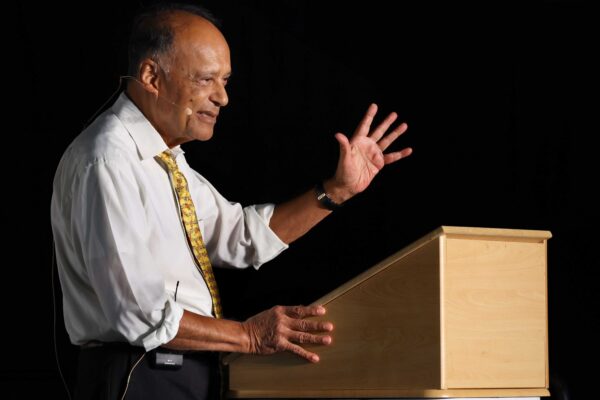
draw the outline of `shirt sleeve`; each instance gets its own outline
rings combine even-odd
[[[263,264],[271,260],[287,249],[288,245],[281,240],[268,226],[275,206],[271,204],[254,205],[243,207],[238,203],[229,202],[204,178],[196,172],[191,170],[197,180],[209,191],[214,199],[214,204],[217,212],[212,213],[206,218],[199,221],[204,233],[207,249],[213,264],[220,266],[244,268],[250,265],[257,269]]]
[[[124,163],[100,162],[90,166],[84,171],[79,191],[74,209],[82,214],[72,218],[74,229],[79,237],[88,279],[98,299],[105,317],[109,324],[131,344],[142,346],[148,351],[173,339],[177,333],[184,310],[165,293],[164,278],[159,267],[155,262],[148,247],[148,223],[133,171]]]

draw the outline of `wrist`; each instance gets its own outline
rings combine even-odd
[[[341,205],[352,197],[353,195],[346,190],[344,186],[337,183],[333,177],[324,181],[323,182],[323,188],[325,192],[331,200],[337,204]]]
[[[331,211],[334,211],[340,208],[344,202],[352,196],[347,195],[345,190],[336,186],[334,181],[331,179],[321,182],[317,183],[314,188],[317,200],[318,200],[322,207]]]
[[[241,339],[241,352],[244,353],[254,354],[256,351],[255,347],[253,344],[253,336],[251,330],[247,321],[245,322],[240,322],[239,324],[241,328],[242,332]]]
[[[330,211],[335,211],[341,207],[341,203],[337,203],[336,201],[332,199],[325,189],[323,184],[324,183],[320,182],[315,185],[314,189],[317,201],[319,202],[322,207]]]

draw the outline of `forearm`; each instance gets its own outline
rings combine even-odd
[[[184,310],[184,313],[180,321],[178,333],[174,339],[163,346],[165,347],[180,350],[199,350],[214,351],[237,352],[249,353],[250,345],[250,341],[248,333],[244,328],[242,324],[234,321],[203,316]]]
[[[270,221],[270,227],[282,241],[289,244],[302,236],[331,213],[331,211],[323,206],[317,199],[314,189],[310,190],[291,200],[276,206]],[[325,192],[336,202],[340,204],[347,200],[351,196],[336,186],[332,180],[329,180],[324,183]]]
[[[320,358],[316,354],[303,348],[298,344],[316,344],[327,345],[331,343],[331,336],[315,334],[319,332],[329,332],[333,330],[333,326],[330,322],[314,320],[304,320],[304,318],[321,316],[325,314],[325,309],[321,306],[277,306],[260,313],[241,323],[228,320],[211,318],[184,311],[176,337],[163,347],[180,350],[199,350],[237,352],[259,354],[271,354],[283,351],[288,351],[313,362],[318,362]]]

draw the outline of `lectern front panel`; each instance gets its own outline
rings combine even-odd
[[[546,242],[507,241],[446,238],[446,261],[444,269],[444,329],[446,358],[445,381],[447,388],[491,388],[510,387],[515,388],[542,387],[546,386],[546,333],[547,327],[546,308]]]

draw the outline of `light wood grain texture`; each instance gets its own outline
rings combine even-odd
[[[313,386],[329,390],[399,389],[440,387],[439,289],[438,268],[439,260],[438,241],[434,240],[393,263],[389,268],[383,270],[326,304],[328,320],[332,321],[335,327],[333,345],[312,347],[320,356],[321,361],[313,365],[289,354],[280,354],[268,357],[252,356],[243,356],[230,365],[230,389],[237,390],[242,388],[254,390],[268,388],[272,390],[305,390],[308,381]],[[420,269],[416,275],[413,269]]]
[[[546,317],[545,244],[525,241],[508,241],[446,238],[446,262],[444,272],[444,289],[446,369],[445,382],[448,388],[491,388],[504,387],[521,388],[546,386]]]
[[[535,230],[508,229],[488,228],[466,227],[443,226],[434,231],[440,234],[444,234],[449,237],[463,237],[471,239],[482,239],[506,241],[521,241],[542,243],[553,237],[549,231]]]
[[[312,347],[321,357],[321,363],[311,364],[289,354],[269,356],[232,355],[227,358],[229,369],[229,388],[231,397],[266,398],[289,397],[461,397],[548,396],[547,345],[546,240],[551,237],[550,232],[456,227],[442,227],[427,235],[315,302],[327,306],[327,318],[335,324],[333,345]]]
[[[385,398],[397,399],[402,398],[496,398],[500,397],[511,398],[523,397],[530,398],[549,396],[549,390],[536,388],[530,389],[465,389],[443,390],[424,390],[420,389],[398,390],[381,389],[379,390],[315,390],[308,388],[301,391],[291,391],[287,390],[275,391],[255,390],[233,391],[229,393],[229,398],[316,398],[333,399],[337,398],[341,399],[358,398],[366,399]]]
[[[546,317],[545,338],[545,347],[546,351],[545,358],[546,372],[545,387],[549,388],[550,386],[549,358],[549,354],[548,347],[549,349],[548,326],[548,317]],[[544,244],[545,249],[544,251],[545,263],[544,274],[544,281],[546,282],[545,293],[545,311],[548,316],[548,284],[547,286],[548,278],[548,264],[547,247],[548,245],[546,241]]]

